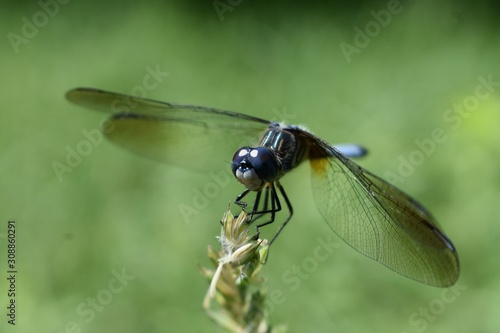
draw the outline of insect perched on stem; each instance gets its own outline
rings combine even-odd
[[[459,260],[455,248],[432,215],[416,200],[353,162],[350,158],[363,156],[366,152],[362,147],[353,144],[333,146],[301,127],[272,122],[242,114],[205,107],[172,104],[87,88],[78,88],[68,92],[66,96],[73,103],[109,113],[105,134],[113,141],[135,152],[154,159],[204,171],[222,168],[225,155],[233,152],[232,170],[236,178],[247,188],[235,199],[236,203],[245,208],[247,204],[243,200],[249,192],[256,191],[256,199],[249,214],[258,229],[273,222],[277,213],[283,208],[282,200],[289,213],[273,238],[272,242],[291,218],[293,211],[292,204],[279,180],[303,161],[309,160],[312,171],[313,194],[318,209],[330,227],[347,243],[358,251],[404,276],[429,285],[447,287],[455,284],[459,274]],[[256,146],[247,146],[256,141]]]

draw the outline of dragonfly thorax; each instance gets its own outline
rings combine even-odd
[[[260,190],[265,183],[274,181],[280,173],[280,166],[277,158],[273,152],[269,149],[264,147],[258,147],[254,148],[248,147],[242,147],[235,154],[232,161],[232,169],[233,173],[238,180],[250,190],[255,191]]]

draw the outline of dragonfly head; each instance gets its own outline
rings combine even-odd
[[[279,164],[277,158],[273,152],[267,148],[263,147],[252,148],[248,147],[242,147],[235,154],[232,161],[232,169],[233,173],[238,180],[250,190],[255,191],[260,190],[265,183],[274,181],[278,177],[279,171]]]

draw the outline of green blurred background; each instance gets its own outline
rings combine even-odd
[[[366,146],[371,154],[358,163],[382,177],[398,176],[397,185],[417,198],[434,213],[458,249],[463,270],[456,289],[444,290],[409,281],[359,254],[335,237],[336,250],[307,273],[296,289],[282,277],[310,262],[316,247],[331,232],[314,206],[307,164],[282,180],[297,211],[293,220],[275,244],[263,274],[268,279],[269,289],[283,292],[284,300],[272,308],[271,322],[287,324],[290,332],[497,332],[500,328],[499,199],[500,85],[482,88],[480,78],[500,82],[500,39],[497,7],[491,2],[441,1],[404,1],[383,25],[373,16],[392,8],[392,2],[362,2],[327,5],[322,1],[288,2],[219,1],[217,11],[213,1],[187,2],[124,2],[72,1],[56,6],[51,5],[43,6],[35,1],[4,3],[0,15],[3,38],[0,59],[2,74],[0,125],[1,161],[0,165],[1,315],[0,331],[6,332],[5,248],[6,220],[15,218],[18,228],[18,332],[70,332],[72,323],[83,332],[203,332],[220,331],[203,313],[201,305],[208,283],[198,274],[198,265],[207,265],[206,246],[216,244],[220,218],[228,202],[243,189],[233,178],[208,205],[186,221],[179,212],[180,205],[191,205],[195,191],[213,180],[209,177],[136,156],[107,141],[92,146],[92,151],[59,179],[53,169],[54,162],[65,164],[67,152],[87,140],[83,132],[98,128],[104,116],[69,104],[63,96],[71,88],[85,85],[128,94],[141,85],[150,67],[170,73],[147,97],[160,100],[217,107],[269,119],[303,124],[329,142],[355,142]],[[437,127],[447,134],[423,159],[415,140],[428,142]],[[122,269],[133,278],[118,292],[109,294],[109,283]],[[105,304],[92,310],[87,302],[98,295]],[[357,51],[346,57],[340,45],[357,45]],[[447,110],[464,103],[470,103],[463,115]],[[22,26],[35,21],[40,26],[34,31]],[[412,157],[414,170],[400,169]],[[368,26],[371,37],[356,36]],[[474,97],[477,89],[482,91],[481,99]],[[215,156],[228,161],[232,156]]]

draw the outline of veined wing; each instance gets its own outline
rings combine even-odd
[[[359,166],[321,139],[311,134],[302,132],[301,135],[312,144],[310,150],[310,162],[312,169],[313,192],[318,209],[333,230],[347,243],[361,253],[381,263],[399,274],[423,283],[435,286],[446,287],[453,285],[459,277],[459,261],[457,253],[451,241],[444,235],[435,219],[422,205],[405,193]]]
[[[188,105],[178,105],[89,88],[78,88],[69,91],[66,95],[67,99],[76,104],[111,114],[104,127],[103,131],[111,140],[124,147],[137,153],[153,159],[183,166],[200,171],[227,169],[232,156],[236,150],[242,146],[254,144],[260,139],[260,135],[267,129],[269,122],[265,120],[233,112],[204,107]]]

